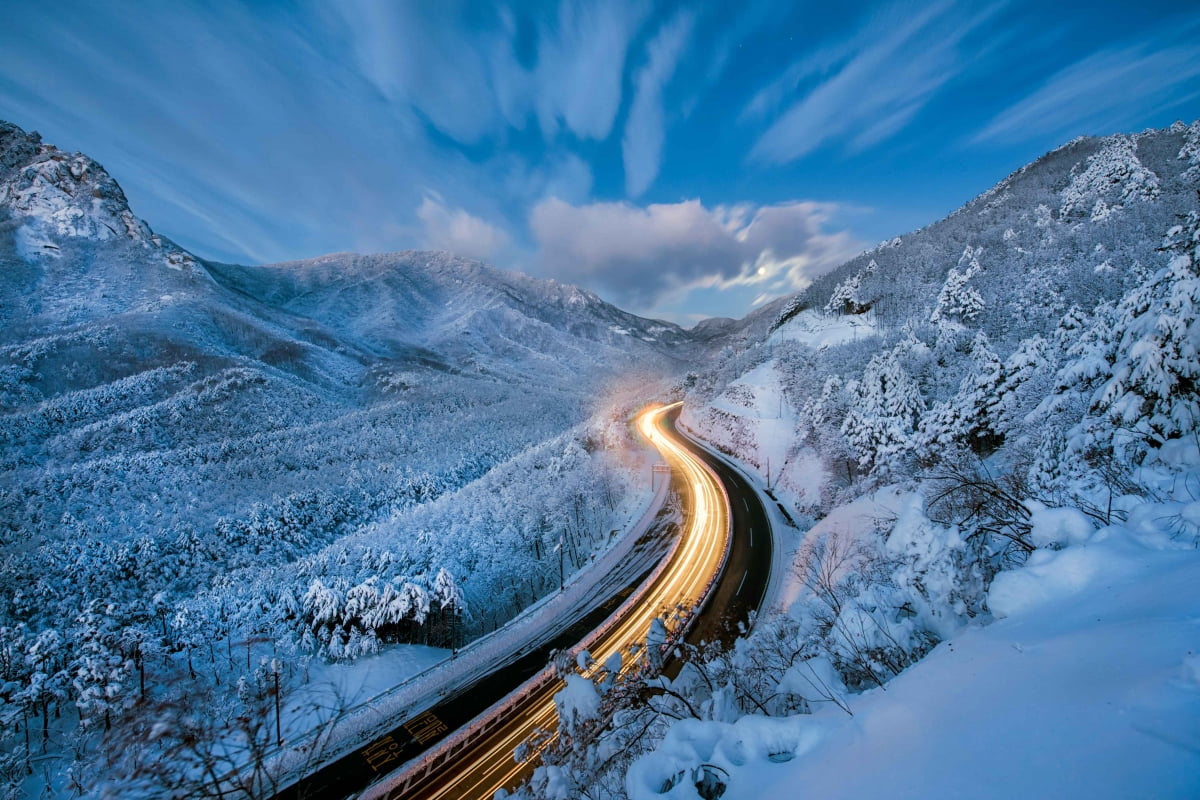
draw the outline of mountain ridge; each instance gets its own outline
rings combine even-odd
[[[804,309],[822,307],[836,287],[877,260],[880,268],[862,289],[866,293],[884,294],[886,281],[896,279],[899,247],[922,247],[930,238],[956,239],[971,238],[968,230],[951,233],[956,228],[987,227],[989,219],[1012,213],[1010,222],[1027,223],[1030,228],[1059,234],[1063,239],[1090,237],[1092,249],[1101,244],[1099,263],[1121,258],[1124,242],[1160,237],[1161,214],[1157,211],[1158,202],[1168,202],[1177,214],[1194,201],[1200,166],[1200,120],[1188,124],[1177,122],[1166,128],[1100,137],[1080,136],[1019,168],[944,217],[908,233],[880,243],[849,260],[793,295],[769,328],[774,331]],[[1005,239],[1006,228],[973,237],[975,245],[994,249],[1009,246],[1015,230]],[[943,250],[921,255],[932,266],[957,260],[959,254]],[[1108,222],[1107,230],[1080,225],[1083,221]],[[908,297],[915,303],[927,303],[928,298],[912,292]],[[1148,159],[1151,169],[1143,165],[1139,152]],[[910,262],[922,260],[905,255]]]
[[[602,363],[601,374],[627,368],[637,357],[667,358],[667,350],[691,339],[673,323],[640,318],[607,303],[593,293],[552,280],[535,278],[438,251],[404,251],[388,254],[331,254],[258,267],[203,261],[155,232],[132,212],[118,183],[97,162],[80,153],[68,154],[9,123],[0,123],[0,234],[0,257],[8,266],[0,280],[5,343],[117,318],[142,336],[164,340],[163,349],[213,350],[227,357],[261,359],[265,354],[284,354],[298,376],[358,373],[366,380],[384,361],[534,380],[540,365],[548,364],[575,381]],[[503,360],[531,363],[513,370]],[[247,330],[247,335],[230,338],[229,330]]]

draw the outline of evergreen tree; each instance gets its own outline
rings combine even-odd
[[[864,269],[840,284],[835,288],[826,306],[826,312],[834,314],[863,314],[872,307],[872,301],[866,297],[863,284],[865,279],[874,274],[877,268],[876,262],[872,259]]]
[[[922,459],[929,462],[940,460],[946,451],[958,447],[967,447],[979,455],[987,455],[998,447],[1003,440],[999,418],[1002,408],[1002,397],[1000,391],[1004,378],[1003,364],[990,347],[986,335],[980,332],[971,346],[972,369],[963,379],[956,394],[948,400],[936,402],[921,419],[918,433],[914,440],[914,448]]]
[[[1196,318],[1200,297],[1200,223],[1196,212],[1189,213],[1182,224],[1170,229],[1164,249],[1169,255],[1168,264],[1131,289],[1116,306],[1100,307],[1087,334],[1069,353],[1075,357],[1061,373],[1057,396],[1073,390],[1085,394],[1088,416],[1077,429],[1071,445],[1075,451],[1093,457],[1127,449],[1136,464],[1148,451],[1194,434],[1200,421],[1200,397],[1196,388],[1200,372],[1200,321]]]
[[[946,325],[958,325],[975,320],[985,307],[984,301],[978,290],[968,284],[982,269],[978,259],[983,249],[967,247],[960,258],[957,267],[950,270],[938,296],[935,308],[930,318],[930,322]]]
[[[841,429],[857,455],[860,467],[886,475],[910,449],[916,426],[926,406],[918,385],[901,365],[899,351],[903,344],[891,351],[874,356],[868,364],[861,379],[847,389],[849,393],[858,397],[858,403],[846,416]]]
[[[1117,310],[1118,317],[1111,339],[1114,367],[1109,378],[1092,399],[1092,412],[1105,414],[1115,425],[1132,430],[1152,447],[1161,447],[1165,442],[1195,433],[1200,424],[1200,396],[1197,381],[1200,374],[1200,217],[1194,210],[1181,225],[1171,228],[1164,249],[1170,256],[1169,262],[1147,282],[1125,296]]]

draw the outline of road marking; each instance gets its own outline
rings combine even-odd
[[[405,723],[402,727],[421,744],[425,744],[448,730],[447,726],[435,715],[431,711],[427,711]]]
[[[743,503],[746,509],[747,513],[751,512],[750,511],[750,508],[748,502],[748,501],[744,496],[743,498]]]
[[[736,596],[740,596],[741,591],[745,581],[749,574],[748,572],[744,574],[742,580],[739,584],[739,586],[735,593]]]
[[[754,543],[753,528],[749,528],[749,533],[750,547],[752,548],[754,547]]]
[[[378,773],[381,767],[398,759],[400,754],[400,744],[389,734],[360,752],[374,772]]]

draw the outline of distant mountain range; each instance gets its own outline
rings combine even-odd
[[[247,359],[325,385],[344,387],[376,380],[395,370],[434,370],[510,379],[589,381],[645,359],[659,358],[691,338],[675,325],[629,315],[581,289],[503,271],[445,253],[413,251],[373,256],[338,254],[300,262],[259,267],[207,263],[157,235],[131,212],[119,186],[99,164],[81,154],[67,154],[8,123],[0,123],[0,225],[12,234],[0,239],[0,345],[26,344],[102,325],[120,341],[138,340],[136,364],[117,354],[90,375],[48,377],[47,371],[24,387],[26,399],[77,389],[189,353],[197,357]],[[13,403],[0,394],[0,408]]]

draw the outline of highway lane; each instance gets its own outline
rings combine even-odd
[[[639,420],[639,430],[658,448],[672,468],[674,488],[680,493],[685,514],[675,555],[659,569],[634,606],[625,608],[585,644],[600,664],[612,653],[644,639],[652,620],[676,605],[694,606],[707,592],[710,599],[687,638],[731,640],[737,627],[760,602],[766,587],[770,563],[770,533],[766,515],[753,492],[734,470],[680,437],[673,428],[679,404],[647,411]],[[413,763],[418,766],[389,775],[361,796],[373,798],[488,798],[499,788],[513,788],[530,768],[513,760],[513,750],[539,728],[552,730],[557,720],[552,698],[562,684],[545,673],[535,687],[469,726],[475,729],[469,737],[453,737],[454,747],[440,746]],[[419,738],[430,731],[445,732],[449,716],[461,718],[466,709],[449,704],[438,715],[427,712],[403,723],[399,738]],[[366,761],[392,762],[400,748],[395,738],[386,737],[363,750],[360,755]],[[353,786],[324,785],[321,796],[343,796],[354,792]],[[511,668],[490,679],[512,684]],[[731,508],[722,485],[730,487],[735,499]],[[729,543],[734,546],[722,571]]]
[[[772,562],[773,543],[769,517],[757,493],[737,469],[695,442],[691,442],[692,452],[717,474],[730,499],[732,520],[732,538],[728,560],[720,580],[711,593],[696,622],[685,637],[685,641],[695,644],[703,640],[730,643],[739,635],[739,628],[747,623],[751,613],[760,609],[768,587]],[[680,435],[675,428],[678,411],[668,419],[673,434]],[[670,675],[676,670],[668,669]]]

